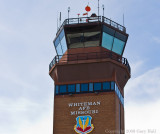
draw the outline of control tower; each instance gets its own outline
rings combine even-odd
[[[66,19],[58,30],[56,36],[54,40],[54,45],[57,54],[51,62],[49,66],[49,74],[54,81],[55,86],[54,87],[54,114],[53,119],[54,123],[53,128],[53,134],[89,134],[87,133],[96,134],[104,134],[108,133],[117,134],[123,134],[125,129],[124,120],[124,87],[131,75],[130,72],[130,67],[128,62],[126,58],[122,57],[123,55],[126,44],[128,37],[125,27],[103,16],[97,16],[93,13],[90,17],[74,18]]]

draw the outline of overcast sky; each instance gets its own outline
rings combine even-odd
[[[77,17],[78,13],[83,14],[85,11],[85,6],[89,3],[92,9],[92,13],[97,11],[97,0],[0,0],[0,134],[52,134],[53,93],[54,85],[53,81],[48,74],[48,65],[56,54],[52,43],[57,29],[57,18],[61,10],[62,14],[62,21],[67,17],[67,9],[69,5],[71,9],[70,17]],[[123,25],[123,12],[125,16],[125,24],[129,37],[124,55],[128,60],[132,69],[132,77],[127,84],[125,88],[125,118],[126,130],[134,129],[135,130],[141,130],[156,129],[156,134],[160,133],[159,123],[160,119],[160,62],[159,58],[160,42],[160,0],[100,0],[100,6],[105,5],[105,16]],[[102,15],[102,8],[100,12]]]

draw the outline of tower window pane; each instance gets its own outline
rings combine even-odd
[[[60,41],[64,36],[64,31],[63,29],[59,35]]]
[[[58,94],[58,86],[56,86],[55,89],[55,93]]]
[[[127,41],[127,36],[124,35],[118,32],[116,32],[115,35],[115,37],[125,42]]]
[[[73,83],[72,85],[68,85],[68,92],[73,93],[75,92],[75,85]]]
[[[80,92],[80,84],[76,84],[76,92]]]
[[[63,54],[67,51],[67,46],[65,37],[63,37],[61,41],[62,50]]]
[[[113,36],[114,36],[115,32],[116,31],[106,26],[103,26],[103,32],[107,33]]]
[[[85,84],[81,84],[81,91],[83,92],[88,91],[88,84],[86,82]]]
[[[104,32],[103,31],[102,43],[102,47],[107,48],[105,49],[111,50],[112,48],[113,41],[114,37]]]
[[[69,48],[75,48],[84,47],[83,43],[84,37],[83,38],[83,33],[76,33],[74,34],[67,34],[68,44],[69,44]]]
[[[110,82],[103,82],[103,90],[110,90],[111,89],[110,84]]]
[[[56,48],[57,52],[57,55],[63,55],[62,48],[61,49],[61,45],[60,42]]]
[[[111,90],[115,90],[115,82],[111,82]]]
[[[84,33],[84,47],[88,47],[99,46],[100,38],[100,31],[96,32],[88,32]]]
[[[112,51],[120,55],[121,55],[125,44],[126,43],[116,38],[114,38],[114,42]]]
[[[94,83],[94,91],[101,90],[101,83]]]
[[[59,90],[60,93],[66,93],[67,91],[67,86],[65,85],[60,85]]]
[[[58,36],[54,42],[55,49],[57,47],[60,41],[59,42],[59,38]]]
[[[89,83],[89,91],[93,91],[93,83]]]

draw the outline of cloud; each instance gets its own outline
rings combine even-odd
[[[35,123],[33,123],[29,122],[22,125],[21,126],[19,130],[16,134],[23,134],[21,133],[26,134],[52,134],[53,132],[53,125],[52,121],[53,123],[53,118],[52,114],[48,114],[50,115],[46,115]]]
[[[142,62],[142,60],[138,60],[140,61],[137,61],[133,63],[130,64],[131,68],[131,75],[135,77],[136,76],[140,74],[141,73],[145,63],[144,59]]]
[[[156,130],[156,134],[160,133],[159,125],[160,115],[159,117],[160,109],[160,97],[159,99],[160,91],[160,67],[159,67],[152,69],[137,77],[130,80],[129,81],[126,86],[125,91],[125,107],[126,131],[132,130],[137,132],[134,133],[141,133],[137,131],[146,131],[146,134],[149,134],[148,129],[155,130]]]
[[[156,133],[153,134],[159,134],[160,132],[159,124],[160,118],[159,114],[160,112],[160,99],[159,101],[152,103],[145,103],[144,105],[140,105],[137,103],[130,103],[130,104],[126,106],[125,111],[125,119],[126,131],[130,130],[134,130],[137,131],[136,134],[138,134],[138,130],[143,130],[148,131],[149,129],[154,130],[156,130]],[[149,132],[144,133],[147,134],[149,134]]]
[[[52,124],[53,116],[52,105],[54,104],[48,103],[37,103],[35,100],[34,102],[24,98],[20,98],[16,100],[2,97],[0,99],[0,133],[3,134],[22,134],[20,133],[27,134],[31,134],[36,133],[43,134],[52,131]]]
[[[158,44],[160,44],[160,38],[158,37],[153,37],[153,41]]]
[[[157,68],[153,69],[152,69],[137,77],[130,80],[129,81],[126,86],[125,89],[126,103],[128,103],[128,101],[138,102],[143,104],[143,103],[155,101],[159,99],[160,90],[160,67]]]

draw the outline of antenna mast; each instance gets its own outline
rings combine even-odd
[[[123,14],[123,27],[124,25],[124,12]]]
[[[103,17],[104,15],[104,4],[102,5],[103,11]]]
[[[60,13],[60,18],[59,16],[60,26],[61,24],[61,11]]]
[[[99,15],[99,0],[98,1],[98,17]]]
[[[68,7],[68,25],[69,23],[69,19],[70,7]]]
[[[58,30],[58,16],[57,18],[57,32]]]

